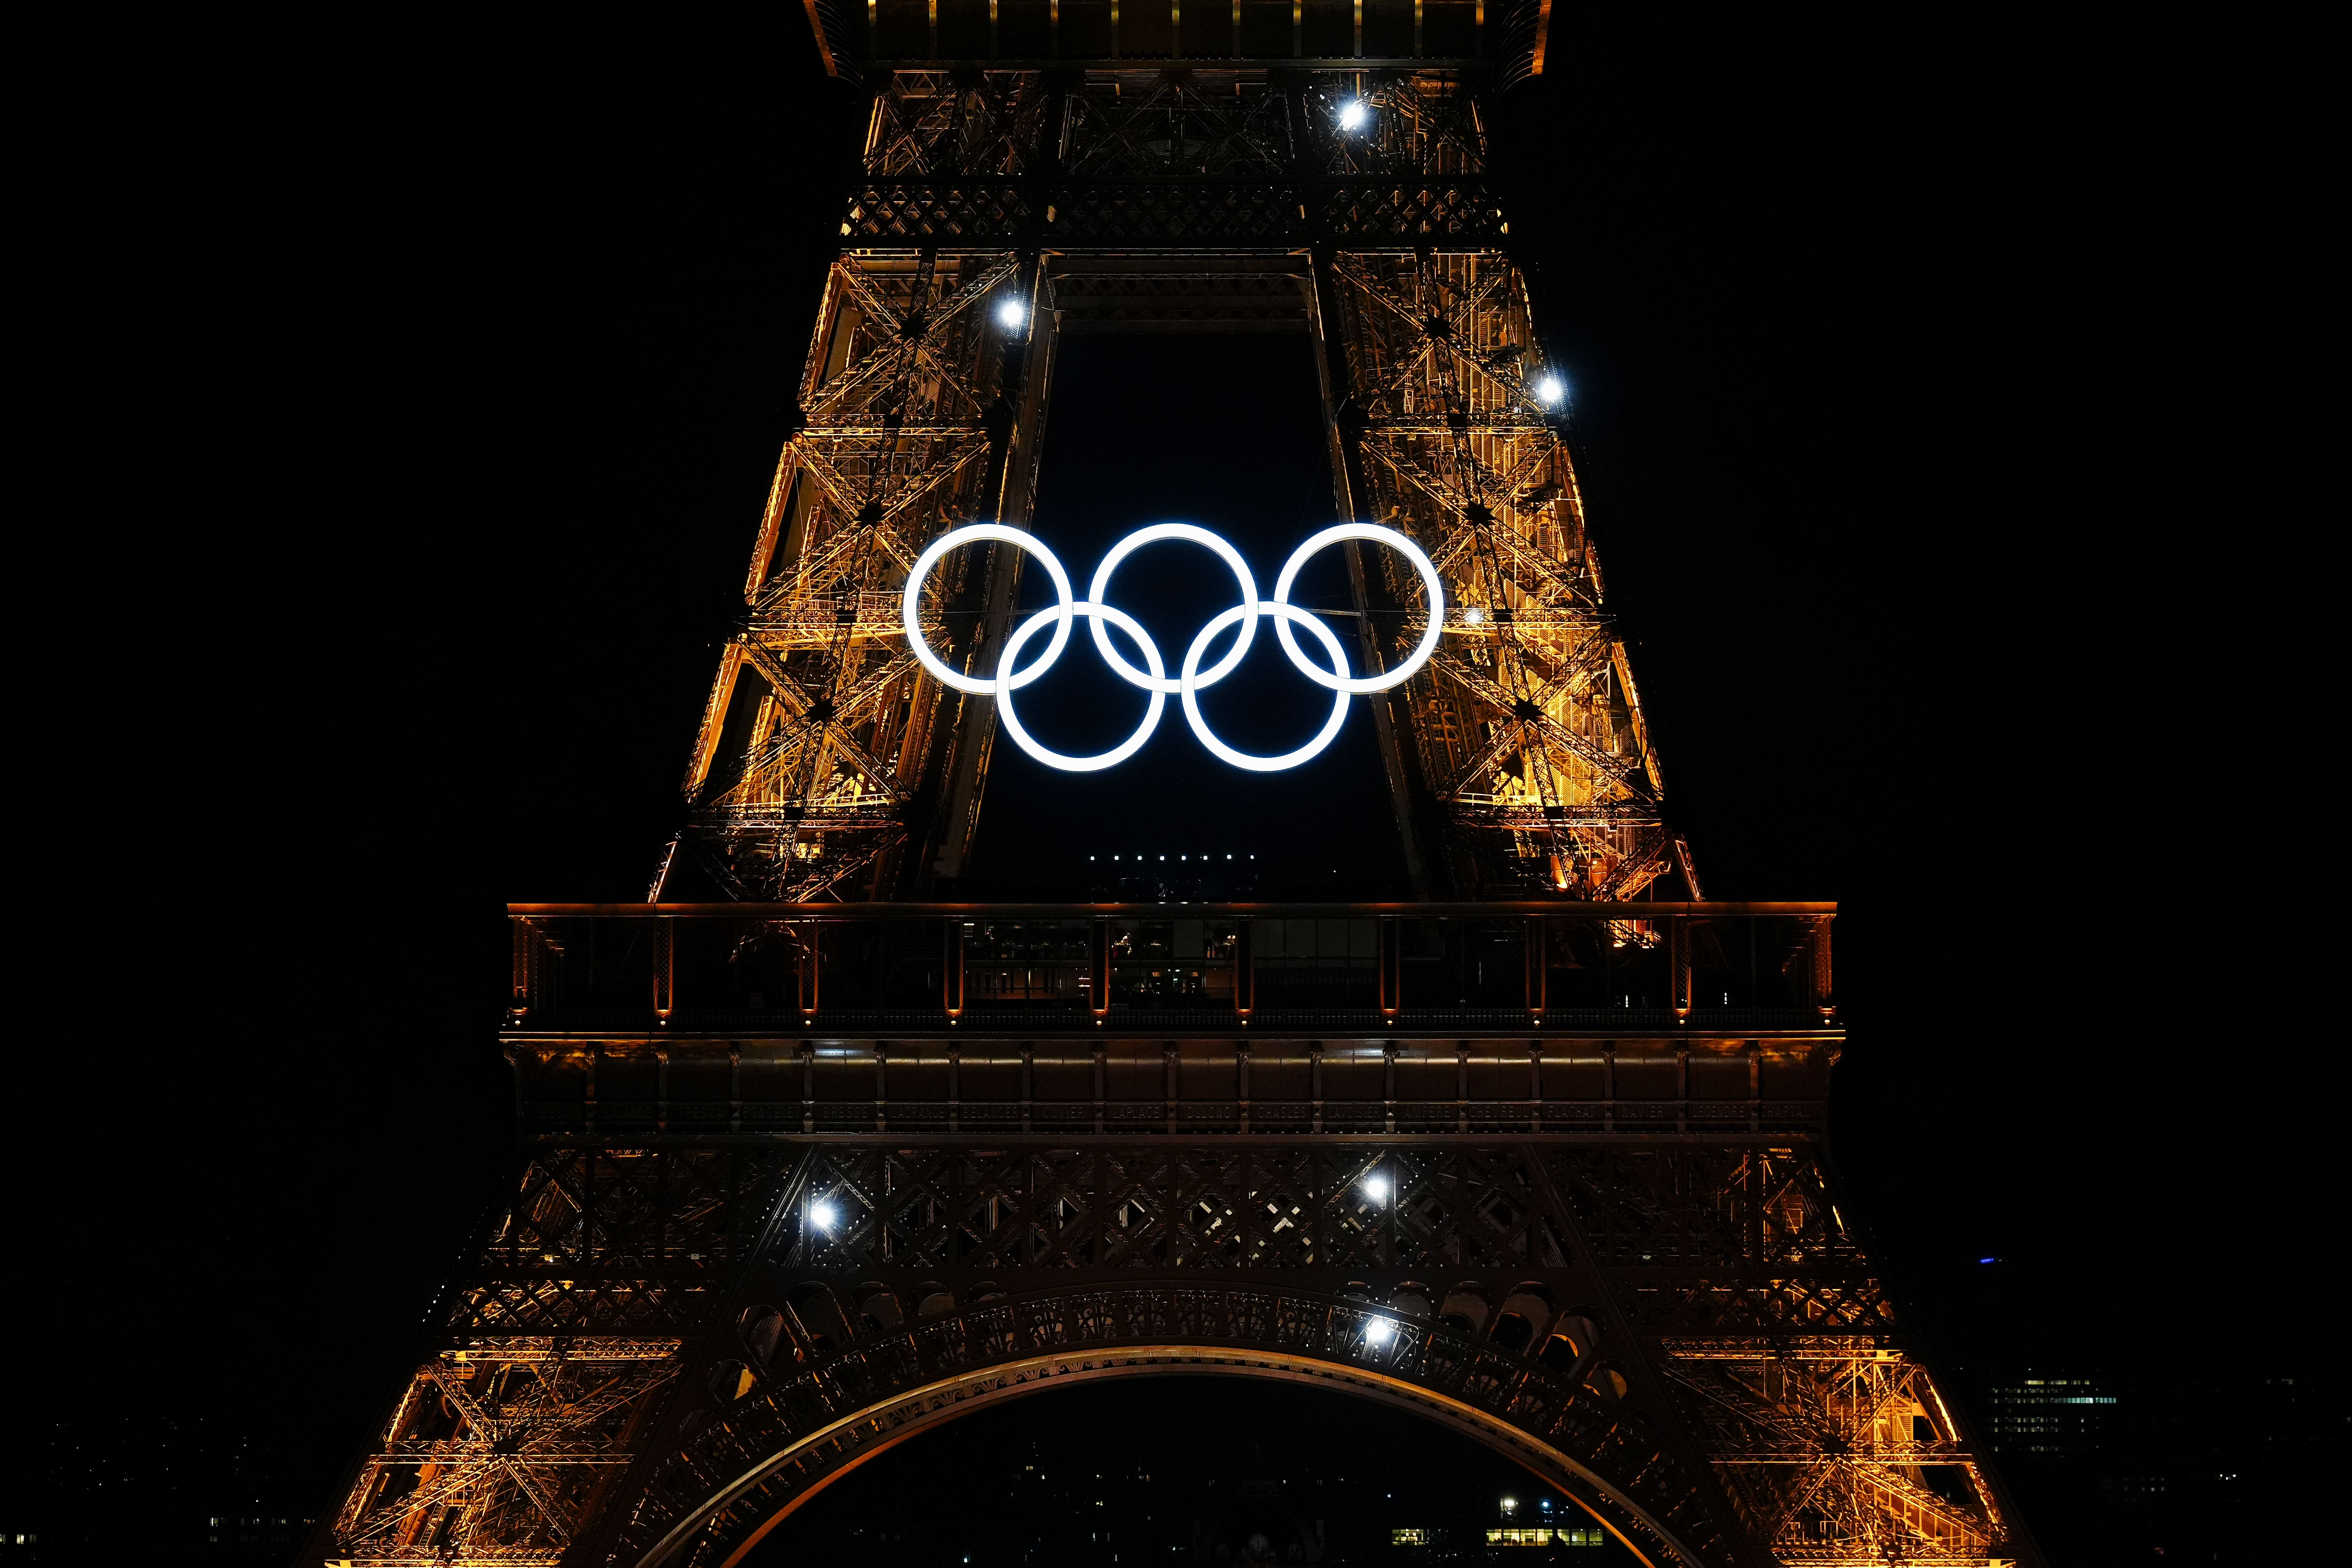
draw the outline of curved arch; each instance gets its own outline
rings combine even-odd
[[[1239,1284],[1219,1288],[1190,1283],[1074,1287],[991,1301],[894,1332],[869,1336],[835,1354],[793,1369],[686,1439],[653,1479],[610,1561],[625,1568],[711,1568],[736,1563],[758,1540],[839,1477],[920,1432],[994,1404],[1082,1381],[1166,1373],[1217,1373],[1273,1378],[1352,1394],[1408,1410],[1474,1438],[1560,1489],[1654,1568],[1713,1568],[1728,1542],[1697,1489],[1650,1436],[1647,1416],[1631,1405],[1608,1404],[1546,1365],[1479,1341],[1349,1300]],[[1363,1330],[1378,1320],[1391,1330],[1368,1340]]]
[[[1260,1357],[1188,1346],[1147,1346],[1131,1351],[1037,1358],[966,1380],[993,1383],[1009,1372],[1013,1385],[990,1387],[970,1394],[936,1385],[894,1404],[910,1407],[902,1422],[890,1421],[899,1412],[878,1405],[844,1419],[842,1426],[886,1424],[888,1435],[869,1441],[796,1490],[757,1524],[726,1544],[719,1568],[733,1568],[767,1534],[835,1482],[904,1441],[989,1406],[1083,1382],[1168,1373],[1258,1376],[1339,1390],[1402,1408],[1471,1436],[1569,1495],[1650,1568],[1696,1563],[1666,1530],[1608,1483],[1558,1451],[1472,1409],[1398,1381],[1327,1362]],[[710,1499],[712,1513],[720,1511],[793,1460],[793,1452],[773,1455],[726,1495]],[[698,1531],[688,1524],[640,1562],[646,1568],[675,1561]],[[1636,1522],[1632,1535],[1618,1521],[1627,1514]],[[830,1432],[814,1436],[802,1448],[824,1443]]]

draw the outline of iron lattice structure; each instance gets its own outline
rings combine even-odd
[[[1838,1048],[1826,906],[1640,902],[1669,873],[1700,898],[1604,592],[1558,414],[1537,395],[1545,356],[1491,174],[1494,94],[1542,66],[1549,5],[1485,0],[1255,0],[1160,11],[1095,0],[807,0],[827,68],[871,93],[867,133],[744,593],[687,770],[688,818],[644,906],[518,907],[506,1048],[518,1079],[521,1161],[305,1561],[350,1568],[716,1568],[877,1446],[1045,1384],[1183,1372],[1307,1381],[1404,1407],[1502,1450],[1573,1499],[1650,1563],[1692,1568],[2035,1562],[1991,1471],[1836,1203],[1820,1131]],[[908,655],[898,609],[908,568],[944,529],[1027,518],[1061,334],[1159,330],[1307,333],[1322,383],[1338,514],[1407,531],[1440,566],[1449,603],[1438,657],[1372,710],[1416,895],[1410,907],[991,910],[912,902],[962,875],[986,779],[994,705],[944,690]],[[1016,601],[1018,554],[980,548],[947,561],[921,604],[930,643],[968,671],[992,669]],[[1427,629],[1418,580],[1360,552],[1350,561],[1361,666],[1382,668]],[[660,904],[685,856],[740,903]]]
[[[1449,594],[1443,653],[1376,711],[1407,857],[1421,892],[1632,898],[1689,858],[1661,816],[1662,775],[1622,641],[1613,636],[1559,413],[1538,397],[1546,362],[1488,171],[1491,110],[1465,71],[1368,72],[1192,68],[897,69],[877,78],[862,163],[747,580],[745,620],[725,650],[688,767],[689,825],[680,841],[735,896],[784,900],[914,896],[962,870],[979,811],[994,712],[928,678],[908,651],[897,605],[908,570],[931,538],[974,520],[1020,524],[1029,513],[1057,342],[1065,331],[1296,330],[1318,341],[1339,516],[1383,521],[1413,536],[1438,563]],[[926,634],[964,668],[985,672],[1006,635],[1021,557],[999,549],[966,552],[930,579]],[[1363,662],[1384,668],[1426,627],[1425,592],[1410,570],[1378,554],[1354,557]],[[997,311],[1020,305],[1023,327],[1008,332]]]
[[[383,1568],[446,1563],[717,1563],[733,1562],[779,1513],[880,1443],[1048,1381],[1198,1372],[1315,1381],[1407,1407],[1512,1453],[1658,1564],[1996,1563],[2024,1552],[1976,1444],[1947,1404],[1835,1203],[1817,1136],[1804,1131],[1663,1133],[1676,1101],[1626,1092],[1656,1052],[1612,1051],[1611,1117],[1646,1131],[1234,1135],[1248,1102],[1190,1103],[1179,1134],[1046,1137],[1008,1131],[1038,1102],[864,1100],[879,1132],[757,1135],[663,1128],[745,1126],[763,1105],[794,1121],[924,1054],[910,1044],[814,1053],[704,1038],[581,1041],[511,1037],[535,1131],[508,1211],[472,1260],[422,1364],[357,1473],[324,1559]],[[1452,1122],[1456,1103],[1370,1102],[1376,1119]],[[1780,1043],[1773,1072],[1824,1076],[1823,1052]],[[659,1104],[606,1098],[625,1072],[662,1080]],[[1752,1126],[1797,1108],[1729,1101]],[[1113,1067],[1146,1051],[1124,1040],[1100,1047]],[[1537,1101],[1536,1119],[1574,1120],[1569,1103]],[[1498,1042],[1477,1045],[1482,1074],[1505,1062]],[[794,1092],[767,1100],[762,1077]]]

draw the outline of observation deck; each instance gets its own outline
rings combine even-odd
[[[514,981],[503,1034],[527,1130],[539,1132],[713,1131],[886,1136],[908,1131],[1039,1135],[1767,1131],[1818,1128],[1842,1033],[1831,983],[1832,903],[1562,903],[512,905]]]

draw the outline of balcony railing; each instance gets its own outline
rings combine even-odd
[[[1449,1033],[1540,1029],[1602,1035],[1817,1032],[1836,1027],[1830,956],[1833,903],[1569,903],[1537,904],[512,905],[513,982],[506,1025],[511,1032],[567,1035],[1065,1034]]]

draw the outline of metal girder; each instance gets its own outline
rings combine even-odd
[[[911,1136],[894,1140],[551,1141],[536,1146],[379,1442],[364,1458],[333,1528],[333,1561],[492,1560],[637,1565],[715,1560],[863,1447],[839,1435],[910,1430],[1049,1377],[1080,1379],[1182,1367],[1343,1386],[1511,1443],[1660,1561],[1701,1565],[1943,1562],[1985,1568],[2020,1552],[1971,1436],[1953,1419],[1835,1204],[1818,1143],[1770,1135],[1655,1142],[1577,1136],[1085,1140]]]
[[[1360,456],[1365,491],[1357,506],[1414,536],[1447,580],[1449,650],[1405,687],[1405,721],[1456,857],[1455,879],[1491,896],[1549,888],[1633,898],[1668,865],[1651,845],[1662,828],[1647,731],[1620,647],[1607,637],[1601,580],[1567,451],[1534,386],[1544,367],[1521,278],[1499,251],[1438,247],[1413,254],[1342,254],[1334,268],[1351,393],[1341,425]],[[1420,586],[1401,563],[1382,563],[1399,625],[1426,624]],[[1455,632],[1475,613],[1475,633]]]
[[[937,1120],[884,1094],[906,1042],[872,1040],[873,1131],[822,1136],[814,1046],[745,1037],[545,1037],[530,1048],[579,1071],[579,1103],[529,1141],[506,1209],[469,1261],[312,1558],[357,1565],[714,1563],[870,1445],[1039,1384],[1185,1367],[1305,1382],[1393,1401],[1509,1447],[1662,1561],[1699,1568],[1898,1562],[1983,1568],[2029,1552],[1834,1201],[1820,1147],[1764,1091],[1757,1042],[1746,1043],[1748,1097],[1714,1120],[1693,1111],[1690,1050],[1559,1052],[1597,1132],[1550,1133],[1534,1042],[1528,1098],[1491,1115],[1462,1041],[1444,1115],[1399,1114],[1397,1071],[1429,1072],[1427,1041],[1360,1043],[1354,1133],[1328,1133],[1320,1039],[1298,1083],[1268,1099],[1276,1053],[1235,1050],[1237,1131],[1179,1120],[1180,1041],[1165,1044],[1164,1135],[1068,1097],[1072,1131],[1031,1135],[1034,1033],[992,1039],[968,1016],[955,1047],[1021,1062],[1019,1105],[959,1096],[953,1051]],[[1445,581],[1444,651],[1375,711],[1411,866],[1432,823],[1454,890],[1486,901],[1570,892],[1614,909],[1673,868],[1697,886],[1661,807],[1662,773],[1622,642],[1615,637],[1558,412],[1538,395],[1546,360],[1487,174],[1485,87],[1470,73],[1109,63],[900,68],[876,81],[869,131],[743,591],[688,768],[688,819],[655,881],[655,900],[684,847],[736,898],[789,903],[919,897],[960,868],[984,784],[993,707],[944,692],[908,654],[898,606],[911,564],[949,527],[1026,518],[1065,285],[1077,326],[1308,331],[1318,345],[1340,509],[1413,536]],[[1019,558],[995,548],[943,561],[919,597],[925,634],[950,664],[987,672],[1011,621]],[[1349,558],[1361,657],[1380,666],[1420,637],[1432,609],[1403,563],[1367,549]],[[1681,955],[1684,921],[1610,914],[1594,938]],[[561,951],[529,930],[517,938],[518,1025]],[[1831,1025],[1826,925],[1798,947],[1822,1027]],[[671,1025],[674,933],[661,922],[653,1006]],[[1651,1119],[1619,1071],[1674,1079]],[[1342,135],[1343,100],[1369,113]]]

